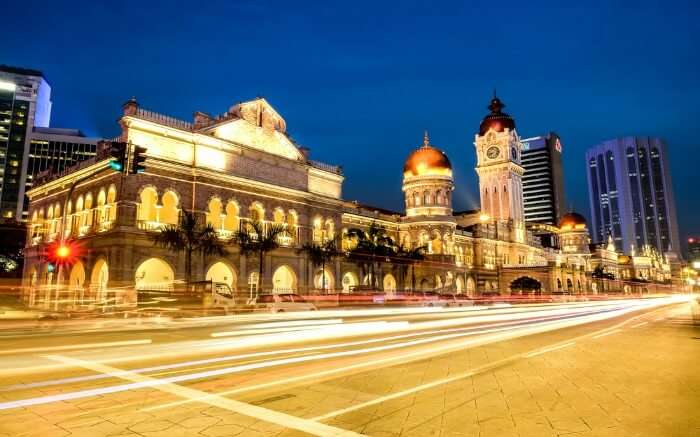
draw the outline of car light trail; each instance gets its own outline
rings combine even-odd
[[[332,358],[353,356],[402,348],[421,345],[463,337],[509,330],[511,326],[463,333],[450,334],[398,343],[353,350],[279,359],[249,364],[235,366],[214,370],[132,383],[99,388],[11,401],[0,403],[0,410],[50,403],[60,401],[70,400],[155,386],[197,380],[264,368],[321,360]],[[505,335],[519,336],[542,330],[552,330],[617,316],[636,310],[637,305],[630,308],[608,311],[600,314],[588,315],[562,321],[548,321],[537,324],[533,327],[515,330]],[[428,353],[433,354],[447,350],[464,347],[474,343],[474,340],[460,343],[431,348]],[[107,375],[114,377],[121,377],[119,373]]]
[[[69,345],[27,348],[0,350],[0,355],[30,353],[39,353],[57,351],[62,351],[78,349],[89,349],[111,347],[117,347],[139,345],[151,344],[153,340],[147,339],[135,340],[114,342],[94,343]]]

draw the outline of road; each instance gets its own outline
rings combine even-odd
[[[0,436],[208,436],[394,436],[618,436],[622,435],[681,436],[700,435],[700,325],[696,324],[698,301],[686,295],[665,298],[493,307],[376,309],[254,315],[154,321],[114,320],[72,322],[49,331],[0,331]]]

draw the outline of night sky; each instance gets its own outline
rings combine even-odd
[[[190,120],[196,109],[218,115],[237,102],[262,95],[284,116],[293,139],[311,148],[312,158],[344,166],[346,178],[343,197],[402,211],[401,175],[404,158],[422,142],[423,130],[428,129],[432,143],[448,153],[456,174],[455,209],[469,209],[478,206],[473,139],[494,87],[516,121],[519,135],[527,137],[555,131],[562,137],[569,206],[588,215],[584,151],[590,146],[611,137],[632,135],[665,137],[669,145],[681,235],[700,234],[700,203],[697,191],[700,103],[700,2],[577,2],[507,2],[360,2],[191,2],[121,2],[103,7],[93,2],[10,2],[4,5],[0,63],[43,70],[53,88],[52,127],[76,127],[91,135],[114,137],[121,104],[133,95],[147,109]]]

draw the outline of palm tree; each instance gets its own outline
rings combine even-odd
[[[194,253],[198,253],[207,256],[213,255],[224,256],[226,252],[224,244],[218,237],[216,230],[209,224],[202,225],[193,212],[183,210],[181,214],[177,225],[164,225],[159,228],[159,232],[152,234],[150,238],[156,246],[168,249],[175,252],[184,252],[185,256],[185,273],[186,281],[188,285],[192,282],[192,257]]]
[[[314,267],[321,266],[322,278],[322,290],[326,292],[325,269],[325,265],[330,262],[335,258],[341,255],[341,253],[338,249],[335,240],[330,239],[321,244],[313,243],[305,243],[302,247],[297,250],[297,254],[302,253],[306,254]]]
[[[244,226],[234,234],[231,240],[232,243],[238,245],[242,255],[249,255],[256,254],[259,260],[258,281],[257,287],[258,293],[262,288],[263,266],[264,257],[267,253],[276,249],[280,246],[279,240],[281,236],[291,235],[286,225],[273,223],[266,226],[263,222],[255,220],[246,222]]]
[[[386,235],[386,231],[384,227],[372,221],[367,231],[355,228],[348,230],[346,238],[351,239],[354,243],[354,247],[350,250],[348,254],[351,258],[355,258],[360,262],[365,261],[369,258],[369,275],[373,282],[371,285],[379,289],[378,281],[375,275],[375,264],[381,267],[383,258],[391,257],[396,255],[396,246],[393,239]]]
[[[411,283],[412,291],[415,291],[415,265],[424,260],[425,259],[425,255],[428,249],[427,245],[422,245],[409,249],[402,247],[399,250],[398,255],[399,259],[400,259],[411,267]]]

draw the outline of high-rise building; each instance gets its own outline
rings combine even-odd
[[[693,268],[697,268],[700,264],[700,237],[689,237],[688,240],[688,260]]]
[[[543,136],[538,136],[521,140],[523,145],[521,163],[525,171],[523,177],[524,214],[526,222],[535,222],[556,225],[566,212],[564,182],[562,166],[562,148],[559,136],[553,131]]]
[[[660,138],[646,137],[625,137],[605,141],[589,149],[586,154],[589,195],[592,220],[592,235],[595,243],[602,243],[611,235],[617,249],[632,253],[646,245],[653,246],[661,252],[671,251],[680,256],[680,248],[675,205],[666,144]]]
[[[33,185],[34,178],[43,171],[62,172],[67,168],[81,161],[91,158],[96,155],[97,143],[102,139],[86,137],[80,130],[74,129],[42,128],[35,128],[31,134],[26,174],[26,189],[29,190]]]
[[[0,219],[21,220],[24,207],[24,199],[27,163],[29,152],[30,137],[33,127],[48,127],[51,113],[51,88],[40,71],[6,66],[0,66]]]

